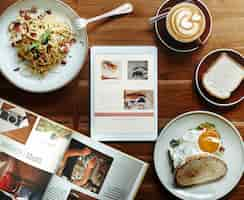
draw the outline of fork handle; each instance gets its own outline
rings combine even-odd
[[[89,23],[99,20],[113,16],[125,14],[131,13],[133,10],[133,5],[130,3],[126,3],[108,12],[98,16],[88,19],[88,23]]]

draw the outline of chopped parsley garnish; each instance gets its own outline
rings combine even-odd
[[[12,70],[16,72],[20,70],[20,67],[16,67],[18,68],[16,68]]]
[[[170,141],[170,145],[173,149],[174,148],[180,145],[180,140],[173,139]]]
[[[48,42],[51,36],[51,33],[48,29],[46,32],[42,34],[40,38],[40,42],[44,45],[48,44]]]
[[[197,127],[196,128],[197,130],[201,130],[205,128],[208,129],[215,129],[215,124],[209,123],[210,122],[206,122],[201,124]]]
[[[39,40],[34,42],[30,45],[27,47],[27,51],[30,52],[32,52],[34,59],[38,59],[40,55],[39,49],[41,45],[45,45],[48,44],[48,40],[49,41],[51,36],[51,32],[48,30],[40,36]]]
[[[34,42],[33,44],[28,47],[28,51],[31,51],[35,49],[38,49],[40,46],[39,42]]]

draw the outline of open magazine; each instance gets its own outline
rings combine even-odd
[[[129,200],[134,198],[148,168],[148,164],[91,139],[81,134],[20,107],[1,99],[0,100],[0,200],[40,200],[93,200],[97,199],[108,200]]]

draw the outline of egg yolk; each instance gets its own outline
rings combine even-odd
[[[213,153],[217,151],[220,145],[220,135],[214,130],[207,130],[201,134],[198,140],[199,146],[202,151],[206,152]]]

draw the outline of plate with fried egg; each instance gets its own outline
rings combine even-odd
[[[175,196],[181,199],[194,200],[213,200],[222,198],[232,191],[239,182],[243,174],[244,168],[244,148],[241,136],[238,130],[230,121],[219,115],[211,112],[203,111],[195,111],[186,113],[180,115],[168,123],[162,130],[155,145],[154,154],[154,161],[156,172],[163,186],[171,193]]]

